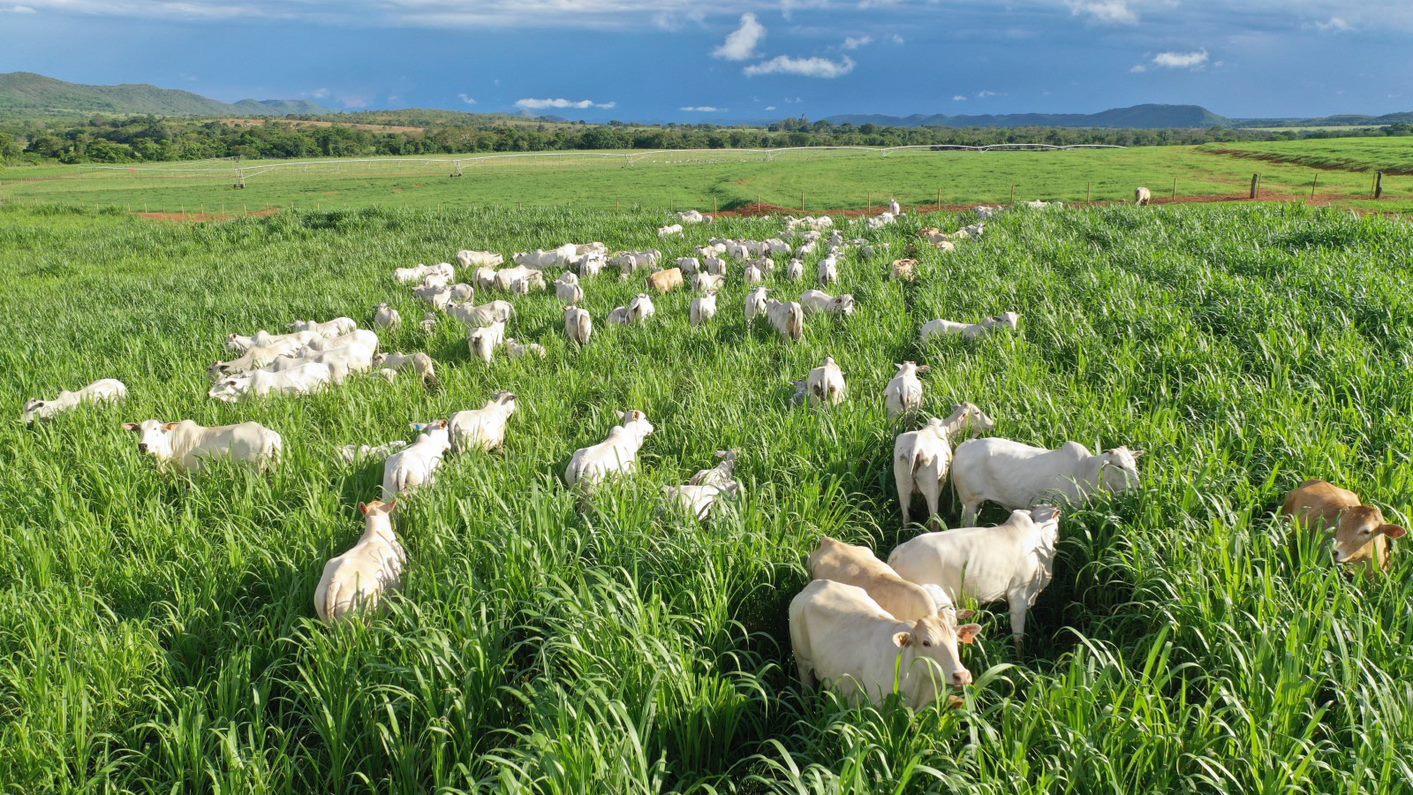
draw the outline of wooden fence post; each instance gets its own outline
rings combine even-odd
[[[805,193],[806,192],[802,191],[801,198],[801,213],[805,212],[806,206]]]
[[[1014,205],[1015,201],[1015,197],[1016,187],[1015,183],[1012,183],[1010,193],[1010,204]]]
[[[1092,181],[1087,182],[1087,186],[1086,203],[1092,203]]]
[[[1376,200],[1381,198],[1383,191],[1383,185],[1382,185],[1384,173],[1383,171],[1376,172],[1374,194],[1373,196]]]
[[[1318,179],[1319,173],[1317,170],[1312,181],[1312,186],[1310,194],[1310,199],[1314,199],[1316,193],[1316,189],[1318,184]]]
[[[1260,185],[1260,175],[1259,173],[1252,176],[1249,198],[1253,200],[1257,199],[1259,195]]]
[[[1174,177],[1170,194],[1170,200],[1175,200],[1177,183],[1177,179],[1178,178]]]
[[[871,192],[866,192],[866,204],[869,215],[871,213],[872,204],[871,199]]]
[[[937,209],[936,211],[940,213],[942,210],[942,190],[939,185],[937,192]]]

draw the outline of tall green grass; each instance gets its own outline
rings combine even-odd
[[[845,261],[841,289],[857,295],[860,313],[848,321],[812,318],[799,346],[742,324],[743,287],[730,284],[714,326],[690,329],[687,293],[662,297],[654,323],[599,330],[582,353],[566,344],[552,294],[520,299],[512,334],[547,345],[548,360],[479,364],[449,320],[427,339],[413,324],[385,338],[388,349],[427,350],[439,361],[444,389],[362,379],[314,397],[224,405],[205,399],[205,371],[230,333],[345,313],[364,321],[385,300],[414,320],[425,310],[389,278],[394,266],[445,260],[460,247],[514,250],[589,239],[628,249],[656,245],[660,214],[523,210],[294,212],[267,219],[189,226],[146,223],[113,213],[48,208],[0,210],[1,313],[9,333],[0,361],[11,417],[0,435],[0,781],[8,791],[437,792],[883,791],[1052,792],[1401,792],[1413,787],[1403,750],[1413,738],[1408,565],[1400,556],[1386,581],[1347,579],[1315,540],[1295,537],[1270,515],[1285,489],[1316,475],[1346,484],[1405,520],[1413,429],[1413,308],[1407,286],[1413,234],[1404,223],[1290,206],[1018,212],[991,224],[987,236],[944,258],[911,242],[920,225],[957,226],[962,218],[913,217],[881,234],[893,251],[875,262]],[[800,695],[789,654],[785,607],[807,578],[802,562],[822,532],[887,551],[902,538],[888,464],[893,436],[880,393],[902,359],[928,362],[927,410],[940,414],[970,399],[998,420],[997,434],[1040,444],[1132,445],[1148,449],[1140,491],[1066,515],[1054,582],[1038,601],[1023,649],[1011,647],[1004,613],[983,613],[987,634],[964,658],[978,679],[962,709],[850,708],[828,695]],[[356,502],[376,494],[381,466],[337,464],[336,446],[409,437],[407,425],[477,406],[501,388],[520,396],[505,453],[449,459],[436,486],[405,500],[394,521],[410,556],[404,593],[381,617],[329,627],[314,622],[311,599],[325,560],[357,539]],[[230,465],[191,480],[158,472],[118,423],[154,417],[216,423],[256,419],[286,436],[285,462],[266,478]],[[586,513],[557,480],[572,450],[602,438],[623,408],[644,409],[655,424],[637,478],[608,489]],[[705,529],[657,511],[661,485],[682,482],[724,447],[740,447],[745,496]],[[22,401],[102,377],[123,378],[133,395],[121,408],[86,408],[30,430],[18,422]],[[850,401],[828,412],[789,408],[789,383],[832,354],[850,377]],[[931,318],[975,319],[1014,308],[1024,313],[1019,333],[916,345],[917,324]],[[608,275],[586,283],[587,306],[598,320],[642,287]],[[717,233],[764,238],[779,224],[741,219],[690,229],[669,257]],[[917,286],[887,281],[887,261],[913,250],[924,260]]]

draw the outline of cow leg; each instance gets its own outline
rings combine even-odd
[[[927,477],[922,485],[922,492],[927,505],[928,513],[927,523],[936,529],[941,529],[940,509],[939,508],[941,488],[941,483],[933,477]]]
[[[970,527],[974,526],[982,500],[978,499],[972,500],[968,500],[964,498],[963,501],[960,523],[962,527]]]
[[[799,676],[802,686],[803,691],[807,693],[813,690],[816,683],[812,666],[804,660],[797,656],[796,660]]]
[[[1028,596],[1025,592],[1013,592],[1008,595],[1008,603],[1012,632],[1012,638],[1019,652],[1023,640],[1026,618],[1029,607]]]

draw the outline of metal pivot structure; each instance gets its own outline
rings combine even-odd
[[[463,176],[462,169],[462,161],[458,159],[453,161],[453,170],[449,177],[456,178]]]
[[[236,181],[233,187],[236,189],[245,189],[246,187],[244,169],[238,168],[236,170]]]

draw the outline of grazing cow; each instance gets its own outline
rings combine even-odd
[[[889,225],[896,223],[896,216],[890,212],[884,212],[879,215],[872,218],[867,219],[866,225],[869,230],[877,230]]]
[[[1152,198],[1150,189],[1146,187],[1138,187],[1135,191],[1135,201],[1138,206],[1146,206],[1150,204]]]
[[[462,250],[457,253],[456,257],[462,268],[479,268],[483,267],[494,268],[500,266],[504,261],[503,256],[497,253],[485,251]]]
[[[441,278],[448,282],[456,276],[453,266],[449,263],[441,263],[436,265],[420,265],[414,268],[397,268],[394,272],[394,279],[400,283],[407,284],[423,283],[427,278]]]
[[[479,306],[468,304],[452,304],[448,306],[447,311],[452,317],[460,321],[469,329],[473,329],[505,322],[514,317],[514,306],[510,302],[502,300],[495,300]]]
[[[683,234],[683,228],[682,224],[672,224],[660,228],[656,231],[659,237],[665,237]]]
[[[468,346],[470,353],[489,365],[493,360],[495,349],[504,344],[506,326],[504,322],[499,322],[480,327],[472,331],[468,338]]]
[[[78,407],[81,403],[119,403],[126,399],[128,393],[125,384],[116,379],[101,379],[90,384],[77,391],[62,390],[56,398],[50,400],[34,399],[27,402],[24,408],[23,419],[28,424],[33,424],[36,419],[46,419]]]
[[[344,335],[332,337],[321,337],[310,341],[305,350],[304,355],[312,353],[337,349],[352,346],[356,346],[368,349],[370,351],[376,351],[380,343],[377,333],[368,330],[358,329]],[[286,356],[297,355],[294,351]]]
[[[656,271],[648,277],[648,285],[659,293],[664,294],[673,291],[682,287],[684,283],[683,274],[681,268],[674,268]]]
[[[443,285],[430,284],[416,287],[413,292],[416,298],[430,304],[436,309],[445,310],[452,300],[452,291],[450,287]]]
[[[378,459],[384,459],[390,455],[406,447],[408,442],[400,440],[396,440],[385,444],[376,446],[364,445],[346,445],[339,448],[339,457],[345,463],[351,465],[361,461],[368,461]]]
[[[751,263],[746,266],[743,273],[743,280],[746,285],[758,285],[764,282],[765,278],[764,272],[755,264]]]
[[[961,524],[973,525],[981,504],[990,500],[1009,510],[1034,507],[1046,503],[1079,506],[1094,492],[1106,489],[1117,494],[1133,488],[1140,481],[1136,461],[1144,455],[1144,451],[1119,447],[1094,455],[1082,444],[1069,442],[1054,451],[1000,438],[986,438],[966,442],[957,448],[953,463],[953,484],[962,506]]]
[[[734,469],[739,454],[736,450],[717,451],[720,461],[715,467],[698,471],[686,485],[663,487],[663,495],[668,505],[678,508],[702,521],[706,521],[718,500],[723,495],[734,498],[739,495],[740,485],[734,478]]]
[[[697,292],[704,293],[715,293],[723,287],[724,277],[710,273],[700,272],[694,276],[694,288]]]
[[[440,321],[440,316],[434,312],[427,312],[420,324],[422,331],[427,334],[433,333]]]
[[[385,328],[394,329],[400,327],[402,322],[400,314],[397,310],[385,303],[379,305],[376,310],[373,320],[373,324],[375,328]]]
[[[364,610],[375,611],[384,593],[400,586],[406,555],[393,530],[391,519],[396,503],[375,501],[367,504],[359,503],[359,510],[365,517],[365,530],[355,545],[346,552],[328,561],[314,596],[315,611],[322,621],[334,621]]]
[[[1406,534],[1404,527],[1386,523],[1379,508],[1363,504],[1357,494],[1322,480],[1308,480],[1289,494],[1280,513],[1298,520],[1308,529],[1332,534],[1334,542],[1333,554],[1336,562],[1362,571],[1367,574],[1386,573],[1390,570],[1391,540],[1403,538]]]
[[[897,620],[910,621],[941,615],[943,610],[955,610],[952,600],[941,589],[934,586],[922,586],[905,580],[882,561],[867,547],[847,544],[825,535],[808,559],[807,567],[814,580],[829,580],[860,588]]]
[[[785,338],[794,341],[799,341],[803,339],[804,327],[804,313],[800,304],[793,302],[766,301],[766,317],[773,327]]]
[[[922,408],[924,392],[922,382],[917,376],[931,371],[928,365],[919,366],[913,362],[909,361],[897,365],[897,374],[888,384],[885,390],[885,405],[889,417],[895,419],[905,414],[918,411]]]
[[[316,393],[333,381],[333,370],[329,364],[313,361],[303,361],[295,366],[279,371],[259,370],[243,375],[231,377],[218,382],[208,393],[209,397],[222,402],[233,403],[246,396],[266,397],[272,394],[300,396]]]
[[[790,256],[793,250],[789,243],[782,239],[778,238],[771,238],[765,241],[766,248],[765,253],[771,257],[782,256]]]
[[[818,313],[838,314],[844,316],[851,316],[855,310],[855,299],[850,293],[835,297],[821,290],[809,290],[802,295],[800,302],[807,316]]]
[[[578,275],[582,278],[591,278],[599,275],[607,264],[607,257],[604,252],[594,251],[583,256],[579,261],[576,268]]]
[[[581,346],[587,345],[592,335],[592,320],[590,314],[587,310],[572,305],[565,308],[564,325],[566,337],[571,341]]]
[[[646,414],[635,409],[624,412],[622,424],[613,428],[606,441],[575,451],[565,471],[565,483],[571,487],[582,482],[586,488],[591,488],[603,482],[608,476],[616,474],[633,474],[637,468],[637,455],[646,439],[655,429],[648,420]]]
[[[640,252],[620,252],[608,260],[608,264],[619,268],[622,279],[626,279],[639,270],[655,268],[662,259],[661,251],[655,250]]]
[[[945,686],[966,687],[973,679],[960,660],[957,643],[971,644],[982,629],[977,623],[958,626],[954,610],[908,622],[893,617],[861,588],[829,580],[813,580],[792,600],[789,610],[790,637],[802,685],[808,691],[817,681],[832,682],[845,700],[856,704],[863,698],[877,705],[896,690],[915,711],[934,703]]]
[[[435,371],[433,360],[426,353],[418,352],[407,354],[395,352],[378,354],[373,357],[371,365],[391,381],[399,373],[405,370],[409,370],[417,374],[427,388],[434,389],[439,383]]]
[[[974,209],[978,216],[983,222],[999,216],[1004,209],[1000,207],[984,206],[977,206]]]
[[[714,292],[695,298],[690,305],[690,322],[693,327],[705,325],[715,317],[717,312],[717,296]]]
[[[451,451],[459,453],[475,449],[487,452],[504,447],[504,441],[509,419],[518,409],[517,398],[512,392],[504,391],[498,393],[480,409],[457,412],[450,420]]]
[[[293,339],[301,348],[313,340],[322,336],[312,331],[295,332],[288,334],[272,334],[261,329],[254,335],[248,337],[236,334],[230,334],[227,339],[227,348],[234,352],[244,353],[253,348],[281,344],[287,344],[287,340]]]
[[[821,260],[818,269],[820,283],[825,286],[835,283],[839,280],[839,275],[837,257],[831,253]]]
[[[703,270],[708,274],[719,277],[724,277],[727,272],[727,264],[724,259],[717,257],[707,257],[703,264]]]
[[[353,319],[346,317],[339,317],[326,322],[320,322],[309,320],[299,320],[290,324],[290,330],[294,332],[311,331],[323,337],[335,337],[348,334],[356,330],[357,326]]]
[[[507,338],[505,342],[508,358],[517,359],[532,356],[539,359],[546,359],[547,352],[543,345],[536,343],[523,343],[514,338]]]
[[[512,260],[521,267],[538,269],[569,266],[577,257],[576,247],[572,244],[566,244],[555,249],[549,250],[538,249],[531,252],[519,252],[512,255]]]
[[[701,265],[699,259],[695,257],[680,257],[675,260],[675,266],[679,269],[685,277],[689,277],[693,276],[701,270]]]
[[[902,209],[896,198],[890,198],[889,207],[889,213],[894,217],[901,215]]]
[[[555,283],[556,297],[563,303],[570,305],[579,303],[584,300],[584,292],[580,284],[579,277],[571,272],[565,272]]]
[[[253,465],[262,471],[278,463],[284,442],[279,434],[255,422],[224,426],[204,427],[190,420],[164,424],[157,420],[147,420],[139,424],[125,423],[123,429],[140,434],[139,452],[151,455],[162,465],[170,463],[183,472],[199,472],[207,459],[224,458]]]
[[[744,313],[746,325],[750,325],[757,317],[765,316],[767,312],[767,307],[770,302],[768,298],[768,290],[762,287],[754,290],[746,295]]]
[[[922,429],[900,434],[895,441],[893,463],[896,487],[898,491],[903,527],[910,522],[910,508],[914,494],[922,494],[927,506],[927,521],[938,516],[940,497],[948,474],[952,456],[952,444],[947,422],[932,417]]]
[[[643,323],[655,315],[655,307],[650,297],[645,294],[639,294],[625,307],[615,308],[611,314],[608,321],[610,325],[631,325]]]
[[[897,259],[892,263],[891,278],[899,281],[910,282],[916,281],[918,260],[909,258]]]
[[[822,365],[812,370],[808,376],[809,398],[812,405],[826,404],[836,406],[843,403],[846,397],[846,386],[844,374],[832,357],[826,357]]]
[[[528,294],[531,290],[540,291],[546,289],[546,282],[542,271],[526,267],[521,264],[514,267],[496,271],[495,280],[495,287],[503,291],[521,294]]]
[[[388,502],[400,495],[422,487],[432,485],[435,479],[435,474],[451,444],[447,421],[439,421],[429,424],[412,424],[411,428],[420,434],[413,443],[386,459],[382,484],[383,499]]]
[[[697,223],[701,223],[707,219],[703,214],[695,210],[678,211],[676,214],[678,221],[684,224]]]
[[[898,546],[889,556],[888,563],[904,579],[920,584],[938,586],[955,602],[971,599],[984,603],[1007,600],[1013,636],[1018,643],[1024,633],[1026,613],[1051,580],[1061,511],[1053,506],[1039,506],[1030,510],[1014,510],[1006,523],[992,527],[968,527],[922,534]]]
[[[268,345],[249,348],[242,356],[232,360],[215,362],[208,372],[213,381],[225,376],[253,371],[267,366],[280,357],[298,354],[301,350],[326,340],[327,338],[311,341],[308,346],[291,337],[286,337]]]
[[[785,275],[787,280],[794,281],[799,281],[803,279],[804,275],[804,264],[803,260],[796,258],[789,261]]]
[[[1001,315],[991,317],[980,323],[968,324],[942,319],[930,321],[922,326],[919,333],[920,342],[925,342],[933,336],[952,334],[959,334],[967,339],[974,339],[1002,328],[1014,330],[1018,328],[1019,313],[1008,312]]]
[[[450,287],[450,301],[456,303],[473,302],[475,297],[475,289],[472,285],[464,283],[458,283]]]
[[[317,351],[306,351],[297,356],[279,358],[258,372],[277,373],[296,370],[306,364],[315,363],[327,365],[330,370],[330,378],[333,384],[342,384],[350,375],[367,371],[373,368],[375,356],[374,349],[361,344],[350,344],[343,347]]]
[[[473,274],[473,280],[476,287],[482,291],[495,289],[498,270],[493,268],[481,267],[475,270]]]

